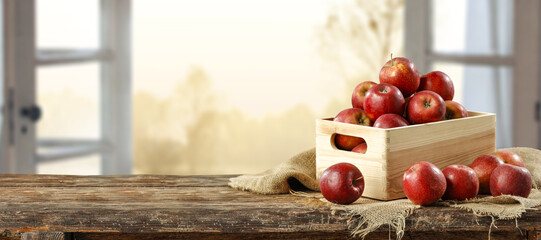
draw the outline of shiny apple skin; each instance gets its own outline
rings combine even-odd
[[[364,105],[364,110],[369,119],[373,122],[380,116],[384,114],[389,113],[402,114],[404,110],[405,100],[402,94],[397,87],[390,84],[382,83],[376,85],[369,89],[365,98]]]
[[[439,71],[433,71],[421,76],[418,91],[428,90],[433,91],[440,95],[444,100],[453,100],[454,96],[454,87],[453,83],[451,79],[448,75],[443,72]]]
[[[373,127],[382,128],[386,129],[400,127],[407,126],[410,124],[409,123],[406,119],[401,116],[397,114],[392,113],[388,113],[382,115],[374,122]]]
[[[524,167],[515,166],[510,164],[502,164],[493,170],[490,180],[490,191],[493,196],[499,196],[504,194],[509,195],[518,196],[526,198],[528,197],[531,191],[532,187],[532,177],[530,172]]]
[[[521,156],[515,153],[509,151],[501,150],[502,151],[497,151],[491,154],[493,155],[500,158],[503,162],[509,164],[521,167],[525,167],[525,166],[524,162]]]
[[[446,188],[446,178],[440,169],[430,162],[423,161],[412,164],[404,173],[402,183],[404,192],[407,198],[413,203],[417,205],[429,205],[437,201],[444,195]]]
[[[365,142],[363,143],[362,143],[357,146],[350,151],[355,152],[365,154],[367,150],[367,143]]]
[[[332,121],[352,124],[369,126],[373,124],[372,123],[363,110],[358,108],[350,108],[342,110],[337,115]],[[336,134],[334,138],[334,142],[336,147],[342,150],[351,151],[354,147],[366,141],[362,138],[352,136]]]
[[[319,185],[322,195],[330,202],[340,204],[349,204],[355,201],[361,197],[365,186],[364,178],[360,170],[352,164],[342,162],[344,163],[338,163],[331,166],[324,171],[320,177]]]
[[[411,96],[419,88],[420,82],[420,76],[418,70],[415,65],[412,61],[406,58],[402,57],[396,57],[391,60],[387,61],[380,71],[379,76],[380,83],[386,83],[391,84],[397,87],[401,92],[404,98]]]
[[[420,124],[425,123],[436,122],[444,119],[446,110],[446,106],[444,100],[437,93],[430,91],[426,90],[415,93],[409,102],[407,111],[408,121],[412,124]]]
[[[377,85],[378,84],[372,81],[365,81],[360,83],[354,88],[354,89],[351,100],[353,108],[357,108],[364,109],[364,99],[368,90],[375,85]]]
[[[442,199],[447,200],[456,200],[460,201],[474,198],[477,196],[479,189],[479,181],[477,176],[474,170],[467,166],[459,164],[453,164],[445,167],[442,171],[446,178],[447,184],[446,190],[444,195],[443,195]]]
[[[468,117],[469,116],[468,112],[465,107],[461,104],[457,102],[449,100],[448,100],[444,102],[446,106],[445,120],[455,119]]]
[[[490,194],[490,181],[491,175],[495,168],[496,168],[504,162],[497,157],[489,154],[485,154],[478,157],[472,162],[469,167],[473,169],[478,177],[479,181],[479,194]]]

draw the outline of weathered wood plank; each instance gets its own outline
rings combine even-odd
[[[235,175],[205,176],[184,176],[162,175],[120,175],[98,176],[61,175],[31,175],[9,174],[0,175],[0,187],[87,187],[190,187],[227,186],[228,179]]]
[[[540,228],[541,228],[541,227],[539,227],[538,226],[537,231],[528,232],[528,240],[541,240],[541,232],[539,228]]]
[[[190,202],[202,204],[206,204],[213,203],[223,205],[233,204],[238,205],[244,203],[254,202],[261,204],[289,204],[294,198],[287,194],[277,195],[264,195],[252,194],[224,187],[212,187],[196,188],[184,187],[172,188],[150,187],[80,187],[76,188],[50,187],[46,188],[24,187],[14,187],[4,188],[0,187],[0,203],[31,203],[40,202],[45,203],[49,202],[68,203],[130,203],[153,204],[176,203],[183,203]]]
[[[311,207],[298,202],[305,199],[285,194],[269,196],[252,194],[222,187],[188,188],[154,188],[150,187],[138,188],[106,187],[54,188],[33,188],[25,187],[21,188],[12,187],[4,189],[0,188],[3,193],[0,197],[0,207],[12,209],[30,209],[42,211],[52,210],[65,211],[78,211],[82,209],[92,209],[96,211],[144,211],[156,210],[167,211],[174,217],[178,210],[189,211],[193,209],[197,211],[210,211],[214,210],[227,211],[234,214],[243,209],[250,209],[255,212],[270,209],[272,215],[276,211],[280,211],[302,214],[314,211]],[[418,210],[407,220],[408,226],[418,229],[431,230],[443,227],[447,229],[461,229],[466,228],[474,230],[484,230],[491,219],[487,217],[478,217],[468,212],[451,208],[437,207],[425,207]],[[531,215],[527,213],[519,221],[521,227],[532,227],[541,222],[541,216],[533,211]],[[496,221],[497,226],[515,228],[515,222],[505,221]],[[322,217],[330,218],[328,208],[318,208],[322,213]],[[187,216],[187,221],[194,216]],[[107,216],[100,213],[99,217]],[[178,219],[185,219],[181,215]],[[435,221],[441,223],[436,226]]]
[[[327,231],[346,230],[345,221],[340,221],[330,216],[330,213],[290,208],[286,211],[281,211],[271,207],[249,207],[232,211],[231,208],[214,205],[204,209],[197,205],[189,204],[184,206],[178,205],[165,208],[158,207],[154,208],[147,207],[134,209],[118,207],[92,207],[76,206],[72,208],[65,208],[36,204],[25,204],[24,208],[14,205],[7,209],[0,210],[0,228],[16,232],[39,231],[90,232],[228,232],[268,232]],[[17,213],[19,218],[7,217]]]
[[[178,233],[210,239],[219,235],[226,239],[229,235],[232,239],[237,234],[246,234],[254,239],[276,238],[300,236],[315,239],[319,235],[340,238],[347,237],[347,220],[343,218],[345,213],[340,211],[333,213],[328,207],[305,204],[308,199],[288,194],[276,195],[258,195],[232,189],[226,186],[228,176],[110,176],[90,177],[72,176],[0,175],[0,231],[13,233],[38,232],[72,232],[81,239],[104,236],[133,237],[134,235],[163,237],[172,236],[184,239]],[[445,207],[422,207],[406,220],[406,230],[412,240],[422,233],[428,236],[442,235],[453,236],[457,239],[477,239],[457,236],[463,232],[486,234],[492,220],[488,217],[479,217],[466,211]],[[518,222],[522,232],[533,231],[541,226],[541,210],[528,210]],[[519,233],[514,220],[498,220],[493,230],[494,236]],[[374,233],[373,238],[388,238],[388,227],[384,226]]]
[[[196,239],[201,240],[236,240],[240,239],[247,240],[287,239],[308,240],[331,239],[361,239],[351,237],[349,233],[344,231],[338,232],[327,232],[323,233],[317,232],[270,233],[157,233],[153,234],[145,233],[138,234],[122,233],[102,234],[104,233],[74,233],[75,240],[129,240],[133,239],[144,240]],[[471,240],[488,239],[488,232],[406,232],[402,240],[419,240],[450,239]],[[527,240],[528,236],[534,233],[525,232],[521,233],[517,231],[513,232],[507,231],[495,231],[491,233],[490,239],[497,240],[507,240],[522,239]],[[383,240],[396,239],[396,235],[393,233],[390,234],[384,231],[382,232],[375,232],[368,235],[365,239],[378,240]]]
[[[0,232],[0,240],[17,240],[21,239],[21,233],[15,233],[8,230],[4,230]]]
[[[256,232],[265,231],[332,231],[345,229],[345,220],[338,219],[343,212],[333,215],[327,207],[314,208],[300,203],[304,198],[287,195],[268,196],[251,194],[227,189],[211,188],[198,191],[189,191],[170,189],[160,189],[146,188],[135,190],[120,188],[86,188],[80,191],[72,188],[62,189],[47,188],[34,190],[30,188],[12,188],[0,195],[0,227],[12,230],[21,229],[25,231],[96,231],[119,232],[168,232],[185,231],[190,232],[219,231],[223,232],[232,231]],[[465,211],[439,207],[428,207],[417,210],[412,217],[407,219],[407,226],[417,231],[453,230],[487,231],[491,221],[489,217],[478,217]],[[519,226],[525,230],[540,225],[541,216],[533,211],[519,220]],[[499,221],[495,222],[499,229],[515,229],[515,221]],[[36,223],[40,223],[42,227],[28,228]],[[22,197],[13,197],[17,192],[24,193]],[[18,215],[17,219],[11,218]]]
[[[20,239],[23,240],[71,240],[71,234],[67,233],[57,232],[29,232],[25,233],[22,233]]]
[[[423,231],[439,231],[443,230],[450,231],[488,231],[490,225],[493,220],[489,217],[483,217],[477,216],[470,212],[453,208],[428,206],[415,210],[411,216],[406,219],[406,225],[408,229],[423,229]],[[529,210],[520,218],[516,220],[496,220],[494,223],[496,227],[493,227],[492,230],[501,230],[512,231],[517,230],[517,224],[522,231],[538,229],[541,224],[541,212],[538,208],[533,210]]]

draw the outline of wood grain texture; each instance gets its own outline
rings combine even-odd
[[[475,112],[469,112],[470,117],[402,127],[389,129],[383,129],[366,126],[335,122],[330,119],[321,119],[316,121],[316,166],[318,178],[325,169],[334,164],[341,162],[347,162],[353,164],[359,168],[363,174],[366,183],[363,195],[369,197],[382,200],[388,200],[400,198],[405,196],[402,190],[402,176],[405,170],[415,162],[424,161],[430,162],[441,168],[454,164],[461,164],[468,165],[477,157],[483,154],[495,152],[495,115],[491,114]],[[342,134],[364,138],[367,144],[367,152],[363,154],[340,150],[334,145],[334,138],[336,134]]]
[[[349,236],[345,212],[339,211],[333,213],[329,207],[307,204],[307,198],[288,194],[276,195],[261,195],[235,190],[227,186],[229,176],[92,176],[12,175],[0,175],[0,239],[19,239],[46,233],[70,233],[66,239],[239,239],[240,234],[247,237],[241,239],[281,239],[285,238],[304,239],[343,239]],[[432,206],[418,209],[406,221],[407,239],[429,239],[417,237],[424,234],[428,236],[465,236],[467,231],[480,237],[488,231],[491,221],[490,217],[479,217],[466,211],[447,207]],[[535,231],[541,226],[541,212],[538,208],[527,212],[518,221],[518,225],[523,233]],[[514,220],[498,220],[492,234],[508,236],[519,233]],[[388,239],[389,230],[386,225],[369,235],[376,239]]]
[[[361,239],[352,237],[347,233],[342,231],[340,232],[331,232],[323,234],[315,232],[279,233],[251,233],[247,234],[231,233],[170,233],[148,234],[133,234],[115,233],[111,234],[89,233],[78,233],[74,234],[74,239],[81,240],[129,240],[133,239],[144,240],[194,239],[203,240],[257,240],[280,239],[312,240],[335,239]],[[407,232],[402,239],[405,240],[425,240],[444,239],[467,240],[471,240],[488,239],[488,232]],[[510,240],[519,239],[528,240],[530,235],[536,235],[532,232],[506,231],[495,231],[491,233],[490,239],[497,240]],[[375,232],[368,235],[365,239],[376,240],[383,240],[396,239],[395,233],[383,232]]]
[[[21,236],[21,240],[71,240],[72,238],[71,234],[67,233],[57,232],[28,232],[26,233],[22,233]]]

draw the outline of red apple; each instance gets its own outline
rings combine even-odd
[[[420,205],[428,205],[434,203],[444,195],[446,188],[446,179],[442,171],[433,164],[425,161],[421,161],[414,164],[407,169],[404,173],[402,183],[404,192],[408,199],[415,204]]]
[[[462,118],[468,117],[468,113],[465,107],[461,104],[457,102],[449,100],[447,100],[446,102],[445,100],[446,111],[445,116],[445,120],[453,119]]]
[[[401,116],[397,114],[393,113],[386,113],[388,114],[384,114],[377,118],[373,125],[373,127],[382,128],[393,128],[397,127],[408,126],[409,125],[408,121]]]
[[[372,122],[370,120],[362,109],[356,108],[350,108],[343,110],[337,114],[333,121],[360,125],[370,126]],[[364,142],[364,139],[358,137],[336,134],[334,141],[337,148],[340,149],[349,151],[358,145]]]
[[[375,121],[378,117],[384,114],[389,113],[402,114],[404,110],[405,99],[399,89],[393,85],[384,83],[381,83],[376,85],[369,89],[365,97],[364,104],[364,110],[366,114],[371,121]]]
[[[498,196],[503,194],[508,195],[520,196],[526,198],[528,197],[532,188],[532,177],[529,171],[524,167],[515,166],[510,164],[502,164],[493,170],[490,180],[490,191],[493,196]]]
[[[319,185],[321,192],[326,199],[331,202],[341,204],[350,204],[360,198],[364,190],[364,185],[365,185],[363,176],[360,170],[355,166],[349,163],[338,163],[331,166],[324,171],[320,177],[319,181]]]
[[[517,154],[509,151],[505,151],[501,150],[503,151],[498,151],[491,154],[499,158],[505,163],[521,167],[525,167],[525,165],[522,158]]]
[[[454,96],[454,86],[452,81],[448,75],[440,71],[434,71],[426,74],[420,77],[420,83],[419,87],[417,91],[429,90],[435,92],[441,96],[445,100],[452,100]]]
[[[490,181],[491,175],[494,169],[503,163],[503,161],[494,155],[490,155],[482,155],[475,159],[470,166],[475,172],[478,178],[479,182],[479,194],[490,194]]]
[[[377,83],[370,81],[364,81],[357,85],[354,90],[352,96],[351,100],[353,108],[359,108],[363,109],[363,105],[365,96],[366,96],[366,92],[373,86],[377,84]]]
[[[458,164],[454,164],[446,167],[442,171],[446,179],[447,187],[442,199],[447,200],[458,200],[460,201],[473,198],[477,196],[479,188],[479,181],[477,176],[474,170],[467,166]]]
[[[412,96],[410,96],[406,98],[405,99],[404,111],[402,115],[402,116],[407,119],[408,118],[407,115],[407,110],[409,103],[411,100]]]
[[[382,67],[380,71],[379,76],[380,83],[386,83],[391,84],[397,87],[405,98],[413,94],[418,88],[420,84],[420,78],[419,73],[416,67],[413,62],[406,58],[402,57],[397,57],[390,60]]]
[[[417,124],[433,122],[439,121],[443,119],[445,115],[446,107],[444,100],[440,96],[434,92],[425,90],[426,91],[421,91],[414,94],[409,102],[407,111],[408,119],[411,124]]]
[[[355,152],[356,152],[364,154],[365,152],[366,154],[367,148],[367,143],[365,142],[363,143],[362,143],[357,146],[350,151]]]

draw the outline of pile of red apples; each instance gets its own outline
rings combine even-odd
[[[381,69],[379,75],[379,84],[372,81],[365,81],[360,83],[355,87],[351,98],[352,108],[345,109],[338,113],[332,121],[382,128],[393,128],[459,118],[468,117],[468,112],[463,105],[453,100],[454,94],[454,84],[448,75],[440,71],[433,71],[421,76],[413,62],[403,57],[396,57],[388,61]],[[338,149],[363,153],[367,151],[367,146],[363,138],[344,135],[335,135],[334,144]]]
[[[428,205],[433,203],[440,199],[447,200],[456,200],[460,201],[474,198],[481,194],[485,194],[494,196],[507,195],[512,195],[527,198],[531,192],[532,186],[532,178],[530,173],[525,166],[523,160],[518,154],[508,151],[498,151],[491,154],[482,155],[476,158],[469,166],[458,164],[450,165],[441,170],[432,163],[423,161],[415,163],[404,172],[402,183],[404,192],[408,199],[415,204],[420,205]]]
[[[464,106],[454,100],[454,86],[448,75],[440,71],[433,71],[421,76],[413,62],[403,57],[392,58],[381,68],[379,75],[380,84],[370,81],[363,81],[355,87],[351,100],[353,107],[340,111],[332,121],[382,128],[391,128],[468,117],[468,113]],[[455,164],[441,170],[430,162],[416,162],[404,172],[402,184],[405,195],[416,205],[429,205],[440,199],[449,200],[462,200],[474,198],[479,194],[490,194],[498,196],[503,194],[528,197],[532,186],[531,174],[524,166],[522,158],[517,154],[506,151],[501,151],[488,155],[483,155],[474,160],[470,166]],[[349,163],[337,163],[326,169],[320,177],[319,184],[323,196],[330,202],[341,204],[349,204],[361,197],[364,190],[365,182],[362,174],[357,167]],[[334,144],[338,149],[363,153],[367,152],[367,145],[364,139],[358,137],[336,134],[334,138]]]

